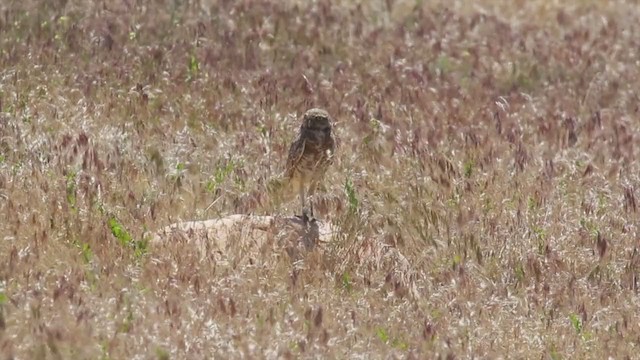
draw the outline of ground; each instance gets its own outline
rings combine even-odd
[[[640,349],[638,208],[640,132],[640,7],[633,0],[559,2],[546,0],[416,1],[155,1],[21,0],[0,3],[0,331],[0,359],[397,358],[622,359],[636,357]],[[298,201],[269,197],[267,184],[281,172],[301,114],[310,107],[323,107],[333,116],[338,147],[316,207],[317,216],[340,230],[321,255],[315,252],[293,263],[284,251],[255,256],[231,248],[226,262],[200,255],[185,243],[150,247],[146,233],[178,221],[211,219],[232,214],[293,215]],[[403,254],[409,266],[402,269],[367,249],[376,242]]]

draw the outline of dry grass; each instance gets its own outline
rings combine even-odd
[[[503,1],[398,1],[331,4],[327,1],[166,1],[8,0],[0,4],[0,332],[0,358],[79,359],[294,357],[351,358],[631,358],[640,351],[638,212],[635,194],[639,191],[640,91],[640,10],[635,1]],[[234,213],[292,214],[297,201],[278,205],[262,194],[267,182],[281,169],[300,114],[311,106],[325,107],[335,118],[340,147],[318,212],[343,230],[322,256],[312,255],[294,268],[284,253],[258,257],[237,250],[226,263],[199,258],[193,249],[177,243],[150,249],[142,233],[182,220],[206,219]],[[401,282],[393,264],[366,253],[373,240],[402,251],[410,264],[409,283]]]

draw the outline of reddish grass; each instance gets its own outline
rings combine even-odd
[[[378,358],[633,358],[640,348],[638,218],[640,115],[639,6],[633,1],[578,1],[573,6],[550,1],[460,1],[312,2],[246,0],[234,1],[19,1],[0,4],[0,357],[19,359],[277,357]],[[342,233],[322,256],[312,256],[294,267],[284,253],[264,255],[234,251],[224,263],[200,257],[186,245],[147,248],[143,234],[177,221],[213,218],[235,213],[292,214],[297,203],[274,204],[263,192],[270,178],[282,170],[288,145],[298,124],[297,116],[312,105],[326,108],[334,117],[340,146],[318,208],[322,218],[341,227]],[[404,254],[412,269],[401,275],[390,261],[368,259],[366,250],[371,241],[382,241]],[[354,185],[350,199],[345,183]]]

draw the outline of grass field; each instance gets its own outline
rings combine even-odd
[[[640,352],[639,217],[635,194],[640,190],[640,8],[637,1],[482,0],[478,1],[278,1],[10,0],[0,3],[0,359],[186,359],[212,358],[631,359]],[[265,194],[266,186],[282,169],[301,114],[310,107],[325,107],[334,118],[339,147],[317,206],[319,217],[341,229],[323,254],[313,253],[294,269],[286,253],[252,254],[231,251],[223,264],[183,244],[150,247],[144,234],[177,221],[211,219],[231,214],[292,215],[299,202],[278,203]],[[408,260],[408,271],[367,252],[374,241],[398,250]]]

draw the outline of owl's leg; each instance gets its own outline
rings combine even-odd
[[[308,196],[309,196],[309,202],[310,214],[313,219],[314,216],[313,206],[315,190],[316,186],[315,182],[313,182],[310,184]]]
[[[300,181],[300,184],[298,189],[301,205],[302,214],[302,218],[305,223],[309,220],[307,212],[305,208],[305,191],[303,181]]]

